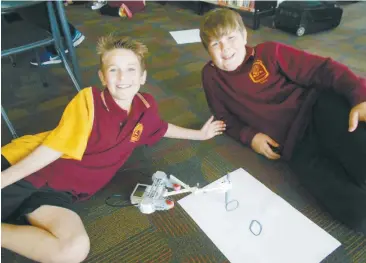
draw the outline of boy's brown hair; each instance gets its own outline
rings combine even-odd
[[[201,23],[200,30],[200,37],[203,44],[206,50],[208,49],[208,46],[211,41],[219,39],[223,36],[227,35],[236,30],[239,30],[241,33],[246,31],[242,18],[239,13],[227,8],[217,8],[210,11],[205,14]]]
[[[141,73],[145,72],[146,66],[145,57],[148,51],[147,47],[144,44],[129,37],[118,37],[111,34],[109,36],[102,37],[98,40],[97,47],[97,54],[100,55],[100,66],[103,70],[103,56],[108,52],[115,49],[124,49],[131,50],[137,56],[140,63],[141,69]]]

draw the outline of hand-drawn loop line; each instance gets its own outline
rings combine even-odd
[[[253,235],[258,236],[261,234],[262,230],[262,226],[260,222],[256,220],[252,220],[250,225],[249,228],[249,229]],[[257,234],[257,231],[254,231],[253,228],[254,225],[258,225],[259,226],[259,230]]]

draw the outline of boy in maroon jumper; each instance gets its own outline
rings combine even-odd
[[[280,43],[266,42],[253,47],[247,46],[246,31],[240,14],[228,9],[216,9],[209,12],[204,16],[200,30],[201,39],[212,60],[205,65],[202,71],[202,81],[208,104],[215,117],[225,122],[227,134],[268,158],[273,160],[281,158],[287,161],[305,186],[334,217],[356,230],[366,233],[366,148],[366,80],[355,75],[345,66],[329,58],[325,58],[298,50]]]
[[[192,130],[170,124],[160,119],[156,102],[150,94],[139,93],[140,85],[145,84],[146,74],[144,58],[147,48],[142,44],[128,38],[117,38],[110,36],[100,40],[98,48],[101,61],[99,76],[103,86],[108,87],[101,92],[93,87],[86,88],[79,92],[67,106],[59,124],[54,130],[31,136],[24,136],[11,142],[2,148],[2,192],[2,247],[6,248],[38,262],[82,262],[86,257],[90,248],[88,235],[79,216],[70,209],[73,201],[88,198],[107,184],[128,158],[134,149],[141,145],[150,145],[158,141],[163,137],[199,140],[206,140],[222,133],[226,126],[220,121],[213,121],[213,117],[208,120],[201,130]],[[24,216],[30,225],[16,225],[13,220]]]

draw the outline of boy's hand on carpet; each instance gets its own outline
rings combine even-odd
[[[349,132],[353,132],[357,128],[358,124],[359,121],[363,121],[366,122],[366,102],[364,102],[357,105],[352,108],[349,117]]]
[[[271,147],[275,148],[279,147],[279,144],[267,135],[262,133],[257,133],[253,138],[251,144],[251,146],[255,152],[256,152],[263,155],[269,159],[274,160],[279,159],[281,156],[273,151]]]
[[[212,138],[218,135],[221,135],[226,128],[226,124],[222,121],[213,121],[215,117],[211,116],[201,129],[200,131],[202,135],[202,140],[207,140]]]

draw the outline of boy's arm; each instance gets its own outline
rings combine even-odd
[[[144,94],[144,97],[148,102],[150,106],[150,123],[153,124],[155,128],[152,128],[150,133],[147,138],[146,144],[151,145],[158,141],[161,137],[181,139],[198,140],[207,140],[212,138],[217,135],[221,134],[225,129],[225,124],[221,121],[213,121],[213,116],[206,122],[200,130],[197,130],[185,128],[168,123],[160,118],[158,106],[155,100],[152,96],[148,94]]]
[[[348,99],[352,106],[352,107],[366,101],[366,80],[356,75],[346,66],[330,58],[323,57],[290,47],[286,45],[278,43],[273,43],[275,56],[273,61],[276,61],[279,68],[288,78],[304,87],[311,87],[316,86],[317,88],[328,89],[334,89],[337,93],[342,94]]]
[[[67,106],[57,127],[49,133],[45,139],[44,139],[37,148],[33,148],[27,155],[17,153],[16,148],[22,146],[22,138],[17,139],[2,148],[2,153],[7,160],[13,165],[3,172],[1,176],[2,182],[2,188],[36,172],[64,155],[63,158],[71,158],[77,160],[81,160],[85,150],[92,127],[94,115],[94,109],[92,91],[89,87],[79,92],[71,101]]]
[[[37,148],[30,154],[26,157],[17,163],[5,170],[1,174],[1,188],[3,188],[41,169],[61,157],[62,153],[54,150],[46,146],[41,145]]]
[[[213,121],[213,115],[204,125],[201,130],[196,130],[180,127],[169,123],[168,126],[167,132],[165,133],[164,137],[171,138],[183,139],[196,140],[207,140],[217,135],[220,135],[225,130],[225,126],[224,122],[220,121]]]
[[[217,119],[222,120],[226,125],[226,133],[230,136],[236,140],[240,141],[244,144],[250,146],[253,138],[259,131],[251,127],[245,123],[239,120],[237,117],[227,110],[224,104],[220,99],[215,96],[215,91],[217,83],[215,83],[213,79],[206,75],[203,70],[202,77],[202,81],[208,105],[211,111]]]

